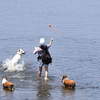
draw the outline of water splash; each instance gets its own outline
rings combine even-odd
[[[11,59],[6,59],[6,60],[2,62],[2,67],[3,65],[4,72],[13,72],[17,71],[17,72],[25,70],[25,66],[24,68],[25,64],[24,60],[21,61],[13,67],[11,67]]]

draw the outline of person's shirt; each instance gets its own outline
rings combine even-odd
[[[42,49],[39,47],[35,47],[35,51],[34,49],[33,54],[39,53],[37,54],[40,56],[42,56],[43,52],[42,54]],[[47,45],[48,50],[49,48],[49,47],[52,45]]]

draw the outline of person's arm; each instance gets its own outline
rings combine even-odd
[[[51,40],[50,38],[50,41],[48,45],[49,46],[51,46],[53,41],[53,37]]]
[[[35,54],[42,49],[39,47],[35,47],[35,51],[34,49],[33,54]]]

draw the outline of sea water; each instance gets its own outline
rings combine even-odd
[[[98,0],[49,0],[51,1],[43,0],[1,0],[0,3],[0,77],[0,82],[2,82],[2,77],[8,77],[8,81],[13,82],[15,86],[15,90],[12,92],[3,90],[2,85],[0,85],[0,100],[58,100],[99,100],[100,96],[100,79],[99,81],[100,75],[100,36],[100,1]],[[37,77],[38,65],[37,57],[39,55],[33,55],[33,51],[35,47],[39,46],[39,38],[44,37],[46,41],[46,44],[49,44],[49,39],[54,38],[53,43],[49,50],[52,56],[53,56],[53,60],[52,65],[49,66],[49,81],[44,81],[45,72],[43,67],[42,75],[41,79]],[[20,48],[26,51],[26,54],[22,56],[21,61],[15,66],[11,68],[9,64],[12,58],[16,53],[16,52]],[[73,79],[76,83],[76,88],[73,90],[67,89],[62,87],[62,81],[61,79],[63,75],[67,75],[69,79]],[[52,30],[48,25],[52,25]]]

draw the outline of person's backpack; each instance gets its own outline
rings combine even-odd
[[[47,64],[52,63],[52,59],[50,54],[46,45],[43,45],[39,47],[42,49],[43,54],[41,58],[42,62],[45,64]]]

